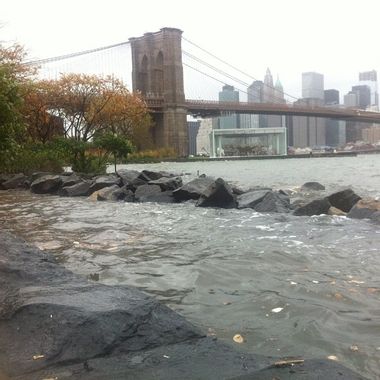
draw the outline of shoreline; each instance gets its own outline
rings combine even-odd
[[[32,247],[12,234],[0,231],[0,249],[2,253],[0,269],[0,347],[7,347],[6,351],[0,349],[0,378],[31,380],[45,378],[72,379],[179,379],[272,379],[277,376],[282,379],[299,375],[311,379],[327,378],[332,379],[366,379],[332,360],[299,358],[295,364],[279,364],[280,358],[270,358],[236,349],[232,345],[219,342],[216,337],[208,337],[178,314],[151,297],[130,286],[108,286],[93,282],[71,272],[58,263],[53,254]]]

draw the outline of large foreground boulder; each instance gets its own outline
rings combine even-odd
[[[236,207],[236,200],[231,188],[222,178],[218,178],[205,189],[198,200],[196,206],[203,207],[233,208]]]
[[[162,192],[160,186],[156,185],[143,185],[138,187],[135,193],[135,200],[139,202],[150,202],[167,203],[171,203],[175,202],[172,191],[166,191]]]
[[[351,189],[346,189],[333,194],[332,194],[328,196],[328,199],[331,205],[345,212],[349,212],[354,205],[361,199],[361,197],[354,193],[355,192]]]
[[[314,200],[307,204],[296,209],[293,213],[294,215],[299,216],[308,216],[317,215],[328,214],[329,211],[331,207],[331,205],[328,199],[326,198],[322,198],[324,199],[320,199]]]
[[[215,180],[213,178],[205,176],[206,177],[199,177],[187,183],[177,190],[173,191],[173,196],[176,201],[186,201],[191,199],[195,200],[199,199],[201,195],[210,185],[214,183]]]
[[[32,182],[30,188],[33,193],[40,194],[52,194],[57,193],[62,183],[62,179],[61,176],[57,175],[45,175],[43,176],[38,178]]]
[[[365,379],[335,362],[324,360],[306,360],[301,364],[279,368],[275,365],[276,359],[235,350],[230,346],[209,338],[179,315],[154,299],[132,287],[124,286],[108,286],[97,283],[92,283],[60,266],[52,255],[35,249],[6,233],[0,231],[0,249],[2,253],[0,269],[0,379],[35,380],[48,379],[71,380],[130,379],[143,380],[206,379],[215,380],[236,378],[270,380],[276,378],[286,379],[291,372],[292,377],[314,380],[321,379]]]
[[[380,222],[380,201],[373,199],[361,199],[356,203],[347,215],[347,216],[351,218],[362,219],[370,219],[375,221]]]

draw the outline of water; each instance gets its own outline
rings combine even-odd
[[[239,333],[245,337],[244,350],[276,356],[326,357],[334,354],[341,363],[372,379],[380,377],[380,257],[380,226],[367,221],[328,216],[300,217],[284,214],[261,214],[248,210],[227,210],[196,208],[190,203],[169,205],[165,204],[95,203],[87,199],[68,199],[13,191],[0,193],[0,227],[12,231],[41,248],[54,252],[67,268],[92,278],[99,273],[99,281],[106,284],[131,284],[156,297],[203,329],[232,344],[232,335]],[[245,187],[256,185],[293,189],[307,181],[316,180],[324,184],[328,193],[350,185],[358,194],[380,197],[380,154],[345,158],[187,163],[165,163],[153,165],[134,165],[128,167],[191,173],[190,178],[198,172],[222,177]],[[271,310],[281,308],[277,314]]]

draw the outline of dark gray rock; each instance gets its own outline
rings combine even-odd
[[[236,200],[231,188],[222,178],[218,178],[205,189],[202,193],[195,206],[204,207],[232,208],[236,207]]]
[[[345,189],[345,190],[332,194],[328,196],[328,199],[332,206],[333,206],[343,211],[348,213],[351,209],[361,198],[361,197],[354,193],[353,190],[349,189]]]
[[[164,191],[170,190],[172,191],[182,186],[182,178],[180,177],[162,177],[156,180],[149,181],[148,184],[152,185],[156,185],[160,186],[161,190]]]
[[[135,193],[135,200],[139,202],[155,202],[156,197],[162,193],[160,186],[156,185],[143,185],[138,187]]]
[[[134,199],[134,195],[132,191],[127,189],[124,187],[121,188],[117,185],[112,185],[114,186],[104,188],[100,190],[97,191],[97,200],[100,201],[123,201],[127,199],[127,197],[129,201]]]
[[[60,189],[59,194],[59,195],[64,196],[74,197],[79,196],[87,196],[87,195],[92,184],[92,182],[90,181],[82,181],[80,182],[70,186],[66,186]]]
[[[271,191],[269,191],[260,202],[253,207],[255,211],[260,212],[287,213],[290,209],[290,204],[289,197],[286,195]]]
[[[108,187],[115,185],[116,185],[120,186],[122,183],[121,179],[117,176],[113,175],[105,175],[103,176],[99,176],[94,178],[94,181],[89,190],[88,195],[92,194],[94,192],[103,188]]]
[[[180,188],[174,191],[173,192],[173,196],[176,201],[184,201],[192,199],[198,199],[201,195],[207,188],[209,186],[214,183],[214,179],[210,177],[199,177],[185,184]]]
[[[12,176],[1,184],[2,189],[6,190],[9,189],[24,188],[29,187],[26,185],[28,178],[28,177],[21,173]]]
[[[250,191],[237,196],[237,208],[241,209],[246,208],[253,208],[264,199],[264,197],[271,191],[265,190],[253,190],[255,191]]]
[[[158,172],[147,170],[143,170],[141,174],[140,178],[148,181],[157,180],[163,177],[167,177],[167,178],[175,176],[174,174],[168,172],[162,171],[158,171]]]
[[[122,170],[117,171],[117,175],[121,178],[122,182],[123,185],[134,192],[136,191],[137,187],[142,185],[147,184],[148,180],[144,180],[140,178],[141,174],[141,172],[134,170],[120,169]]]
[[[76,174],[72,173],[74,174],[69,175],[69,176],[61,174],[62,186],[63,187],[70,186],[74,185],[83,181],[83,179]]]
[[[36,179],[36,180],[32,182],[30,187],[32,192],[38,194],[56,194],[59,189],[62,183],[62,181],[61,176],[57,175],[46,175]]]
[[[315,215],[328,214],[329,208],[330,210],[331,205],[328,199],[326,198],[322,198],[324,199],[319,199],[312,201],[309,203],[296,209],[293,214],[297,216],[310,216]]]
[[[313,380],[322,379],[366,380],[335,362],[326,360],[307,360],[300,366],[278,368],[273,365],[278,359],[237,351],[230,346],[209,338],[179,315],[157,301],[132,287],[124,286],[106,286],[75,275],[58,264],[55,257],[31,247],[10,235],[0,231],[0,250],[2,257],[0,268],[0,377],[21,380],[38,380],[52,378],[63,380],[93,380],[110,379],[117,380],[132,379],[136,380],[199,379],[217,380],[235,378],[265,380],[276,378],[287,379],[291,372],[291,377]]]
[[[302,191],[307,191],[311,190],[314,191],[318,191],[325,190],[325,186],[324,186],[318,182],[307,182],[303,184],[301,188]]]
[[[57,175],[57,173],[47,172],[35,172],[31,174],[30,179],[31,183],[32,183],[36,180],[42,177],[49,175]]]

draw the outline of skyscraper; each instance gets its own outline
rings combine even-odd
[[[324,90],[324,101],[325,105],[337,105],[341,102],[340,101],[339,91],[335,89],[327,89],[329,90]]]
[[[221,116],[219,119],[219,129],[229,129],[240,128],[240,119],[238,115],[234,113],[227,116]],[[228,85],[224,85],[222,89],[219,93],[219,101],[232,102],[239,102],[239,92],[235,90],[233,86]]]
[[[374,70],[370,71],[362,72],[359,73],[359,84],[362,85],[367,85],[370,89],[370,107],[376,110],[378,109],[379,105],[378,85],[377,80],[377,72]]]
[[[333,119],[326,119],[325,124],[326,122],[326,145],[334,147],[343,146],[346,142],[346,122],[341,120]],[[324,100],[326,106],[339,107],[339,91],[335,89],[329,89],[324,91],[324,96],[325,102]]]
[[[305,98],[319,99],[324,100],[324,78],[323,74],[321,74],[314,72],[306,72],[302,74],[302,97]]]
[[[357,106],[362,109],[367,109],[371,104],[371,90],[369,86],[365,85],[360,85],[356,86],[352,86],[352,92],[356,94],[357,98]]]

